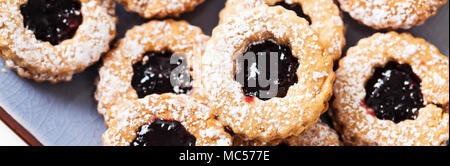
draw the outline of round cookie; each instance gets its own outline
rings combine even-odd
[[[320,114],[326,111],[328,107],[328,101],[331,96],[331,87],[334,80],[333,63],[332,59],[322,48],[319,43],[318,38],[310,28],[306,20],[298,17],[292,12],[287,11],[281,7],[271,7],[261,6],[240,14],[240,17],[233,17],[224,22],[214,29],[212,37],[207,43],[202,60],[202,70],[198,70],[201,77],[203,94],[208,103],[214,110],[224,125],[228,126],[237,134],[245,135],[248,139],[255,139],[266,142],[278,139],[284,139],[291,136],[298,135],[315,124],[319,118]],[[265,90],[242,85],[247,80],[255,75],[264,76],[260,73],[257,62],[245,69],[237,63],[249,53],[263,53],[267,51],[281,53],[281,56],[276,56],[278,63],[269,61],[273,65],[278,64],[279,74],[268,81],[272,90]],[[245,79],[240,76],[247,70],[253,74],[247,75]],[[250,50],[252,49],[261,49],[261,52]],[[267,58],[273,54],[263,54]],[[272,75],[274,71],[266,70]],[[260,94],[254,96],[254,92]],[[260,78],[259,83],[263,82]]]
[[[33,79],[39,82],[44,81],[48,81],[54,83],[62,81],[70,81],[73,74],[80,72],[90,65],[98,61],[102,54],[109,50],[110,41],[115,37],[115,18],[108,14],[107,10],[96,0],[77,0],[59,1],[56,3],[45,0],[19,0],[15,1],[0,1],[0,56],[4,59],[6,66],[16,71],[22,77]],[[52,4],[45,7],[39,5],[50,3]]]
[[[98,102],[98,110],[100,114],[105,115],[106,125],[113,117],[107,116],[107,111],[113,106],[126,100],[136,100],[151,94],[160,94],[169,93],[194,95],[199,86],[195,82],[199,80],[190,70],[199,70],[199,65],[196,65],[195,61],[200,58],[203,51],[203,47],[209,37],[203,34],[200,28],[190,25],[185,21],[164,20],[166,21],[151,21],[145,24],[135,27],[127,32],[125,37],[118,42],[117,46],[106,55],[103,60],[103,64],[99,71],[99,77],[95,97]],[[172,78],[180,79],[180,85],[173,84]],[[178,71],[184,75],[172,77],[172,73]],[[183,63],[178,65],[179,58],[184,58]],[[181,79],[182,76],[186,76],[185,79]]]
[[[449,62],[448,58],[440,54],[439,50],[424,40],[406,33],[400,34],[394,32],[385,33],[378,33],[368,38],[360,40],[357,45],[349,49],[347,56],[340,61],[340,66],[336,73],[336,81],[334,87],[335,97],[332,116],[334,120],[336,129],[340,132],[345,143],[351,145],[368,145],[395,146],[416,145],[420,146],[429,145],[437,146],[445,144],[449,137],[449,116],[448,112],[449,94]]]
[[[112,120],[110,128],[103,134],[103,143],[107,146],[230,146],[232,142],[230,136],[225,131],[223,126],[216,120],[208,107],[198,102],[197,100],[185,95],[180,95],[167,94],[163,95],[151,95],[138,100],[123,103],[111,109],[110,113],[119,114],[116,119]]]
[[[155,17],[158,18],[162,18],[170,16],[178,16],[182,13],[194,10],[195,7],[205,1],[203,0],[117,0],[118,2],[123,4],[128,11],[135,12],[146,18],[151,18]]]
[[[260,5],[277,6],[281,6],[289,10],[296,12],[297,16],[307,19],[313,31],[317,33],[320,43],[334,60],[338,60],[341,56],[344,47],[346,42],[345,37],[345,28],[339,8],[332,0],[227,0],[225,8],[220,12],[220,23],[231,17],[240,15],[242,12]]]
[[[339,3],[342,10],[349,13],[350,16],[361,23],[374,29],[408,29],[415,25],[420,25],[424,23],[426,19],[436,14],[439,8],[447,2],[447,0],[379,0],[375,1],[371,0],[338,0]]]
[[[285,146],[283,145],[292,146],[342,146],[342,144],[336,131],[330,128],[326,123],[318,122],[304,133],[297,136],[294,136],[284,140],[273,141],[269,143],[265,143],[260,141],[254,140],[248,140],[241,136],[234,136],[233,141],[233,146]]]

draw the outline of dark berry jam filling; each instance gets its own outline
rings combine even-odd
[[[285,45],[280,45],[271,40],[268,40],[262,43],[251,44],[243,55],[241,55],[242,57],[247,56],[251,53],[256,56],[254,62],[244,58],[238,58],[236,66],[236,80],[241,80],[243,81],[238,81],[242,86],[243,91],[246,96],[245,101],[253,101],[253,97],[257,97],[262,100],[268,100],[273,97],[286,97],[289,87],[295,84],[298,80],[296,72],[299,66],[298,59],[292,56],[292,52],[290,47]],[[278,73],[276,78],[270,78],[271,74],[277,71],[271,71],[271,65],[277,65]],[[259,60],[260,58],[265,59],[266,64],[264,68],[260,68]],[[261,81],[258,77],[264,77],[264,74],[267,81],[266,86],[262,86]],[[271,52],[276,55],[276,62],[271,62]],[[272,85],[276,85],[279,87],[274,91],[270,90]],[[251,81],[256,84],[249,85],[250,80]],[[243,79],[237,79],[243,76]]]
[[[365,87],[366,91],[365,104],[374,111],[377,118],[384,120],[390,120],[397,123],[407,120],[413,120],[418,116],[420,108],[424,107],[424,102],[421,90],[421,80],[414,73],[408,64],[400,64],[394,61],[390,61],[383,67],[376,67],[373,75],[367,82]]]
[[[288,4],[283,1],[281,2],[279,2],[272,6],[281,6],[285,8],[286,9],[294,11],[297,15],[298,16],[303,18],[307,20],[310,25],[311,25],[312,22],[310,17],[306,15],[303,11],[302,7],[298,3]]]
[[[28,29],[33,31],[37,39],[43,41],[48,41],[53,45],[57,45],[63,41],[67,39],[71,39],[75,34],[78,28],[82,24],[81,3],[77,0],[29,0],[28,3],[24,4],[20,6],[21,13],[23,16],[24,24]]]
[[[137,136],[135,140],[131,144],[131,146],[195,146],[196,138],[188,132],[180,122],[167,120],[156,119],[155,121],[150,124],[145,125],[141,126],[137,132]]]
[[[131,82],[132,86],[136,91],[139,98],[143,98],[148,95],[153,94],[173,93],[178,94],[187,94],[191,92],[192,86],[192,78],[190,74],[190,70],[187,65],[187,64],[181,56],[166,51],[161,53],[149,52],[145,54],[143,60],[134,64],[133,67],[134,74]],[[176,63],[171,63],[171,58],[177,59]]]

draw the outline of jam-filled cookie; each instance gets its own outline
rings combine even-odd
[[[422,39],[414,37],[408,33],[399,34],[395,32],[390,32],[385,34],[378,33],[369,38],[363,39],[356,46],[349,49],[347,56],[340,61],[340,66],[336,73],[336,80],[334,88],[335,98],[333,105],[334,109],[332,115],[337,129],[342,135],[344,143],[351,145],[400,145],[444,145],[449,137],[449,116],[448,112],[449,96],[449,62],[448,58],[440,54],[439,50]]]
[[[199,102],[195,99],[185,95],[179,95],[168,94],[164,95],[150,95],[145,98],[119,105],[111,109],[110,113],[116,112],[116,114],[121,114],[116,119],[112,120],[110,128],[103,134],[103,144],[109,146],[230,146],[232,142],[230,135],[226,133],[223,126],[217,121],[209,108]]]
[[[53,83],[63,81],[70,81],[73,74],[83,71],[85,68],[99,60],[102,54],[108,51],[110,42],[115,37],[115,19],[98,0],[17,0],[13,1],[0,1],[0,55],[5,61],[6,66],[17,71],[20,76],[33,79],[37,81],[49,81]]]
[[[95,96],[98,101],[98,110],[100,114],[104,115],[110,107],[125,100],[135,100],[153,94],[161,94],[168,93],[193,95],[197,85],[194,82],[198,80],[192,73],[193,70],[197,70],[198,66],[195,62],[201,55],[204,45],[209,37],[203,34],[200,28],[190,25],[185,21],[164,20],[166,21],[154,21],[135,27],[127,32],[125,38],[119,41],[117,47],[108,53],[103,60],[103,65],[99,71],[99,80]],[[107,123],[112,118],[107,116],[105,118]]]
[[[339,59],[342,53],[343,48],[345,44],[345,27],[338,6],[331,0],[228,0],[226,3],[226,7],[221,11],[220,16],[221,22],[231,17],[236,16],[241,14],[241,12],[261,5],[276,6],[281,6],[296,13],[298,17],[301,17],[307,20],[311,27],[318,35],[320,44],[324,47],[331,57],[335,60]]]
[[[304,133],[297,136],[294,136],[284,140],[278,140],[267,143],[255,140],[248,140],[241,136],[233,136],[233,145],[236,146],[341,146],[342,144],[336,131],[331,128],[326,124],[321,122],[318,122]]]
[[[200,75],[203,94],[222,122],[237,134],[245,135],[248,139],[255,139],[265,142],[269,142],[276,139],[282,139],[299,134],[316,123],[319,118],[320,114],[327,110],[334,76],[332,59],[321,47],[317,36],[310,28],[307,21],[296,16],[296,14],[280,7],[274,7],[260,6],[249,11],[240,14],[242,16],[229,18],[214,29],[212,37],[207,43],[202,59],[202,69]]]
[[[116,0],[123,4],[128,11],[135,12],[146,18],[153,18],[151,17],[161,18],[171,16],[178,16],[182,13],[191,11],[198,5],[205,1],[203,0]]]
[[[341,9],[348,12],[351,17],[356,20],[367,26],[371,27],[375,29],[408,29],[415,25],[419,25],[424,23],[426,19],[436,14],[439,8],[447,2],[447,0],[380,0],[376,1],[372,0],[338,0],[340,4]]]

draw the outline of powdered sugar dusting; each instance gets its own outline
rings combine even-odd
[[[167,94],[165,95],[152,95],[142,99],[123,103],[117,106],[111,107],[110,114],[118,114],[117,118],[112,120],[110,128],[103,134],[103,141],[105,145],[128,146],[136,137],[136,133],[141,126],[147,124],[152,123],[155,118],[179,121],[187,130],[190,133],[196,137],[196,146],[231,146],[231,137],[225,132],[223,127],[214,117],[210,109],[193,98],[185,95],[179,95]]]
[[[338,7],[334,4],[333,0],[228,0],[225,9],[222,10],[220,14],[220,23],[231,17],[238,16],[244,11],[257,7],[261,5],[267,5],[271,6],[279,2],[285,2],[288,4],[299,4],[302,8],[304,13],[310,17],[312,22],[311,27],[318,35],[320,44],[322,45],[333,59],[336,60],[341,57],[342,50],[345,44],[345,29],[343,21]]]
[[[44,42],[36,39],[33,32],[24,27],[23,18],[19,9],[20,5],[26,3],[26,0],[18,1],[0,1],[0,21],[2,25],[0,28],[0,55],[4,59],[7,66],[17,71],[19,75],[39,81],[48,81],[55,82],[71,80],[73,74],[81,71],[99,59],[101,55],[109,49],[109,42],[115,37],[115,19],[111,16],[107,14],[106,9],[100,6],[96,0],[90,0],[82,1],[81,11],[83,16],[83,23],[79,26],[75,35],[72,39],[66,40],[58,45],[54,46],[47,42]]]
[[[448,84],[449,74],[449,63],[448,58],[440,54],[436,48],[422,39],[415,38],[408,34],[398,34],[395,32],[390,32],[386,34],[378,33],[366,39],[362,39],[357,46],[350,48],[346,57],[340,61],[340,67],[336,73],[336,80],[334,91],[336,99],[333,104],[335,108],[333,114],[335,121],[336,127],[341,133],[345,142],[352,145],[443,145],[448,140],[449,120],[449,115],[442,108],[438,108],[435,104],[444,105],[448,105],[449,99],[449,88]],[[381,120],[369,114],[369,110],[362,103],[366,95],[365,88],[365,81],[371,77],[374,67],[382,66],[391,60],[395,60],[402,64],[405,63],[410,64],[414,72],[422,81],[422,92],[424,96],[426,107],[420,109],[418,117],[414,120],[407,120],[397,124],[388,120]]]
[[[160,18],[168,16],[177,16],[184,12],[192,10],[199,4],[203,2],[205,0],[118,0],[118,2],[122,3],[127,9],[138,13],[147,18],[154,17],[158,17]]]
[[[326,124],[321,122],[318,122],[312,127],[304,133],[298,136],[290,138],[285,141],[288,145],[293,146],[341,146],[342,144],[337,133]]]
[[[349,13],[354,19],[358,20],[364,24],[373,28],[378,29],[382,29],[389,28],[396,29],[400,28],[404,29],[408,29],[412,26],[424,23],[427,18],[432,16],[437,13],[439,7],[446,3],[448,0],[338,0],[340,4],[341,9]]]
[[[200,28],[190,25],[184,21],[164,20],[166,21],[154,21],[135,27],[127,32],[126,37],[119,42],[117,48],[113,49],[104,59],[103,64],[99,71],[99,80],[95,97],[99,101],[98,110],[100,114],[105,115],[106,124],[115,117],[109,117],[107,113],[108,109],[116,104],[129,100],[133,101],[138,99],[136,91],[132,88],[131,83],[133,72],[132,65],[142,59],[145,52],[157,52],[168,51],[185,56],[188,61],[187,64],[195,70],[198,68],[195,62],[199,57],[203,51],[203,45],[210,38],[203,34]],[[196,83],[194,82],[192,95],[195,95]],[[197,80],[196,76],[192,75],[194,81]]]
[[[115,14],[115,0],[97,0],[100,5],[104,7],[106,9],[107,9],[108,14],[111,14],[109,15],[114,16]]]
[[[318,43],[318,39],[305,20],[297,17],[294,12],[290,12],[280,7],[271,7],[261,6],[243,13],[238,17],[233,17],[222,23],[214,29],[212,38],[208,42],[202,60],[202,71],[196,75],[201,75],[204,97],[208,100],[208,104],[213,107],[221,121],[232,128],[235,133],[245,135],[250,139],[258,139],[265,142],[269,142],[275,139],[283,139],[290,136],[299,134],[318,119],[319,115],[326,109],[325,103],[331,96],[331,87],[334,76],[331,59]],[[240,84],[234,78],[235,58],[245,51],[250,43],[259,42],[274,39],[277,43],[290,45],[293,55],[299,59],[300,66],[297,72],[298,80],[297,84],[291,86],[286,97],[282,98],[273,98],[267,101],[257,99],[250,103],[246,102]],[[329,75],[323,77],[312,80],[314,72],[324,72]],[[307,105],[314,105],[314,107],[304,107]]]
[[[318,122],[309,129],[304,133],[297,136],[294,136],[284,140],[280,140],[269,142],[263,142],[256,140],[249,140],[240,136],[236,136],[233,140],[233,145],[236,146],[275,146],[281,143],[285,143],[290,146],[341,146],[342,144],[337,133],[326,124],[321,122]]]

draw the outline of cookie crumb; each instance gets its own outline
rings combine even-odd
[[[1,72],[6,73],[7,71],[4,67],[3,69],[2,67]]]

